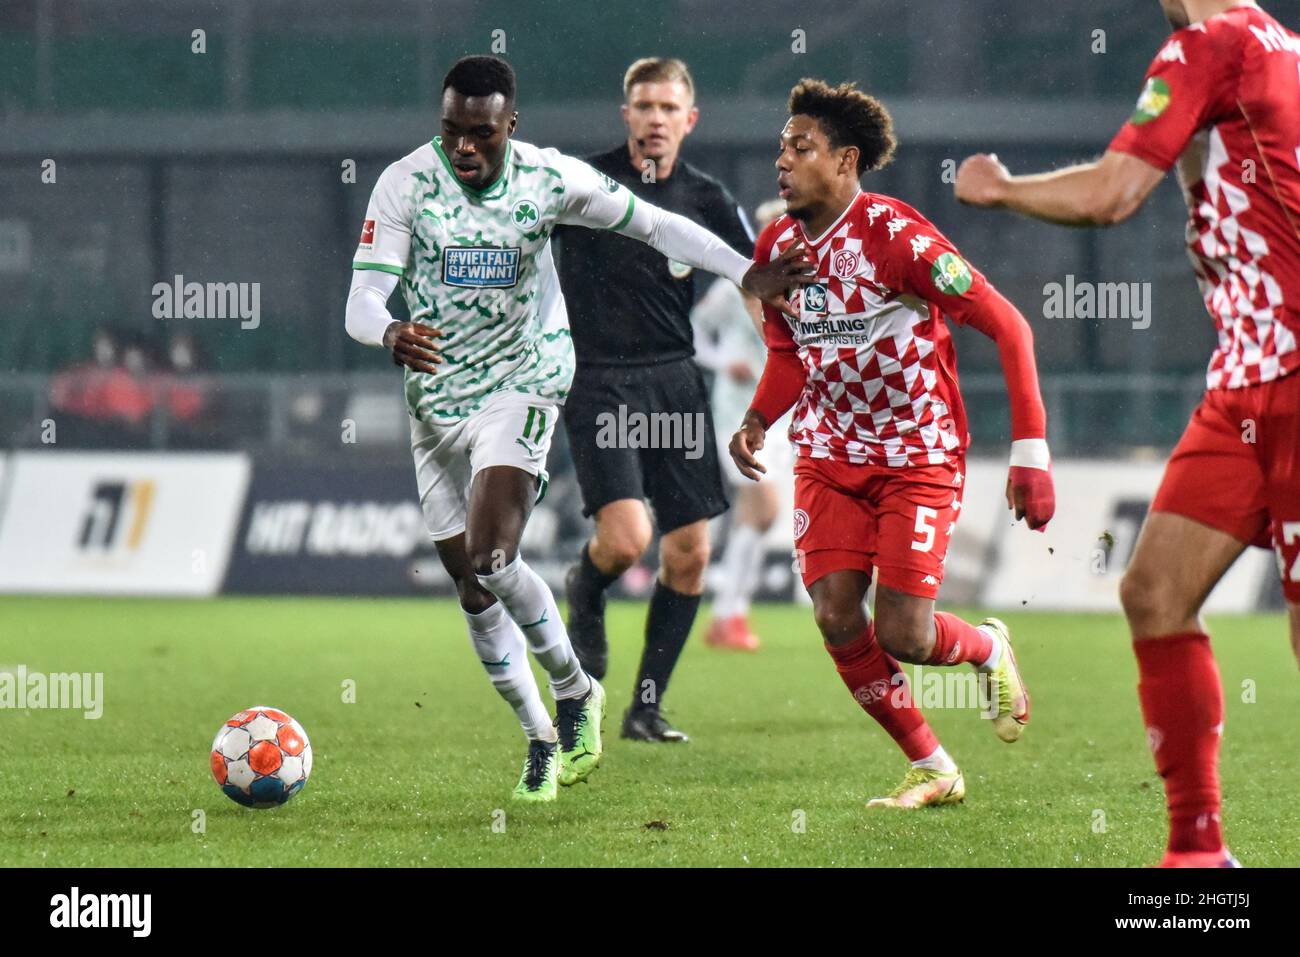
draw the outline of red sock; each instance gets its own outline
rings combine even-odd
[[[906,678],[896,660],[887,654],[875,639],[874,624],[869,624],[867,630],[858,638],[844,646],[826,646],[843,681],[863,709],[887,731],[912,762],[930,756],[938,746],[938,740],[912,699]]]
[[[933,665],[952,665],[969,662],[979,665],[988,659],[993,650],[993,639],[978,628],[947,612],[935,612],[935,640],[931,654],[924,664]]]
[[[1140,676],[1138,690],[1148,738],[1159,774],[1164,778],[1170,822],[1169,851],[1218,851],[1223,848],[1220,817],[1220,797],[1217,762],[1224,712],[1219,672],[1206,634],[1184,633],[1134,641]]]

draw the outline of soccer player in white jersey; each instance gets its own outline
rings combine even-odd
[[[441,561],[455,583],[473,646],[493,685],[515,711],[530,744],[515,798],[528,801],[554,800],[558,786],[584,781],[600,762],[605,691],[580,668],[550,589],[519,555],[519,542],[531,508],[546,490],[546,452],[574,371],[574,357],[564,304],[551,258],[549,238],[558,223],[618,230],[683,263],[728,278],[771,305],[789,311],[785,290],[804,281],[810,266],[800,250],[759,268],[695,223],[634,199],[626,189],[572,157],[511,139],[517,123],[514,72],[500,57],[474,56],[459,59],[443,81],[441,134],[388,167],[378,179],[366,213],[346,309],[346,329],[356,341],[390,350],[403,372],[420,502]],[[552,723],[526,659],[527,647],[548,674],[558,715]],[[411,319],[395,322],[385,305],[399,282]]]

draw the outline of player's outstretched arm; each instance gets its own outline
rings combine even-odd
[[[1241,66],[1246,58],[1242,45],[1249,34],[1243,30],[1212,30],[1189,28],[1176,31],[1153,58],[1132,115],[1113,138],[1101,160],[1052,172],[1013,177],[994,155],[980,154],[967,158],[959,168],[954,190],[958,199],[970,205],[1005,208],[1054,223],[1079,226],[1116,224],[1133,215],[1199,130],[1220,116],[1237,113],[1236,94]]]
[[[912,209],[896,239],[885,248],[894,253],[878,263],[877,279],[900,291],[916,295],[956,321],[971,326],[996,342],[1011,403],[1012,444],[1007,492],[1008,506],[1033,529],[1043,529],[1054,514],[1054,496],[1046,434],[1046,413],[1039,388],[1031,330],[1024,316],[975,269],[969,266],[952,243]]]
[[[975,154],[965,159],[959,168],[954,188],[957,199],[966,204],[989,208],[1006,208],[1024,215],[1063,225],[1076,226],[1108,226],[1123,222],[1135,213],[1164,175],[1164,171],[1135,156],[1108,150],[1100,160],[1046,173],[1013,176],[994,154]]]
[[[761,300],[791,316],[795,314],[786,297],[791,287],[813,283],[815,268],[802,246],[793,247],[780,257],[767,263],[757,264],[734,250],[712,232],[684,217],[637,199],[624,187],[573,157],[558,155],[555,161],[565,183],[563,206],[559,218],[560,223],[617,231],[646,243],[666,256],[700,270],[724,277]]]

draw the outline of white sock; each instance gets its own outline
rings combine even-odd
[[[761,567],[762,555],[761,542],[762,534],[754,526],[743,524],[732,526],[721,561],[721,582],[714,599],[713,613],[715,618],[722,619],[747,613]]]
[[[941,745],[925,758],[911,762],[913,767],[930,769],[940,771],[956,771],[957,767],[955,763]]]
[[[549,676],[552,693],[556,700],[582,697],[591,689],[590,679],[583,670],[572,647],[552,592],[541,578],[518,556],[508,566],[488,575],[477,576],[481,585],[499,598],[509,614],[520,627],[534,656]]]
[[[977,670],[983,672],[990,672],[997,666],[1000,661],[1003,643],[1000,637],[989,629],[982,627],[978,628],[992,639],[992,651],[985,661],[977,665]]]
[[[528,739],[554,741],[556,733],[528,663],[524,637],[501,603],[496,602],[483,612],[476,615],[462,609],[468,624],[471,643],[489,678],[498,692],[513,708]]]

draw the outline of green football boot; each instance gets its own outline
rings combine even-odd
[[[873,798],[866,803],[867,808],[884,807],[910,810],[924,807],[960,803],[964,800],[965,792],[964,778],[959,770],[943,771],[925,768],[910,767],[902,782],[888,796]]]
[[[979,626],[1001,643],[1001,653],[998,663],[989,674],[993,686],[991,696],[996,702],[996,712],[993,718],[994,730],[1002,741],[1010,743],[1018,740],[1029,720],[1030,714],[1030,698],[1016,660],[1007,625],[999,619],[990,617],[983,620]]]
[[[560,762],[557,743],[531,740],[520,780],[513,792],[512,798],[517,801],[536,803],[554,801],[558,794],[557,786]]]
[[[606,694],[601,684],[589,675],[591,684],[590,692],[582,698],[558,700],[555,724],[559,740],[560,759],[559,784],[569,786],[586,780],[599,764],[602,756],[602,735],[606,706]]]

